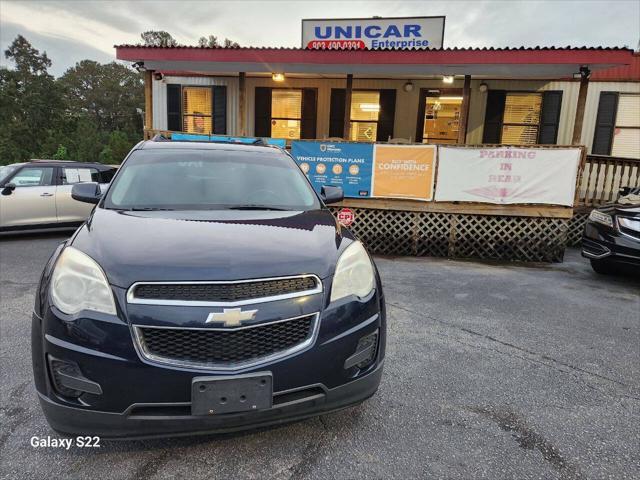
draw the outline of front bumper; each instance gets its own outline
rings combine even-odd
[[[40,403],[50,426],[57,431],[67,434],[89,434],[109,438],[140,438],[215,433],[219,434],[259,428],[291,422],[341,409],[364,401],[375,393],[380,382],[384,363],[379,363],[373,371],[344,385],[330,389],[320,385],[309,385],[291,392],[281,392],[275,395],[273,408],[255,412],[229,414],[207,417],[185,414],[190,406],[185,403],[156,405],[133,405],[124,412],[120,413],[90,410],[62,405],[39,393]]]
[[[636,266],[640,266],[640,240],[621,233],[614,229],[590,221],[586,223],[582,241],[582,256],[594,260],[605,260]]]
[[[195,433],[224,433],[293,421],[343,408],[365,400],[375,392],[380,382],[386,342],[386,325],[384,297],[376,293],[366,300],[346,302],[334,308],[320,307],[311,301],[304,308],[321,311],[320,327],[314,344],[303,351],[238,371],[228,372],[156,364],[141,357],[134,346],[130,320],[141,322],[142,315],[132,308],[118,317],[88,312],[71,319],[48,305],[39,317],[34,312],[32,327],[32,352],[35,381],[42,407],[48,422],[54,429],[67,434],[87,434],[108,437],[136,437],[185,435]],[[269,371],[273,377],[273,407],[267,410],[206,416],[191,416],[191,384],[194,377],[243,374]],[[51,359],[76,364],[83,378],[95,387],[89,394],[87,389],[77,398],[67,398],[54,384]],[[346,359],[354,355],[360,338],[379,331],[377,352],[373,363],[361,368],[345,364]],[[152,312],[153,322],[161,322],[165,318],[180,318],[184,323],[192,318],[207,318],[203,310],[194,307],[177,310],[166,308],[152,310],[145,308],[144,313]],[[276,305],[265,306],[262,310],[277,309]]]

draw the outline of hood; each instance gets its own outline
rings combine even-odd
[[[96,208],[86,224],[78,230],[71,244],[91,257],[101,265],[111,284],[125,288],[138,281],[184,281],[235,280],[307,274],[315,274],[322,278],[332,275],[339,255],[352,242],[353,237],[346,229],[342,229],[328,210],[290,212],[274,211],[239,211],[235,210],[179,212],[165,211],[133,212]]]
[[[640,218],[640,205],[636,204],[628,205],[616,203],[607,205],[597,208],[600,211],[610,214],[623,215],[629,217],[633,217]]]

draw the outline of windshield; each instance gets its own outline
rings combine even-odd
[[[23,163],[20,163],[16,164],[12,164],[4,166],[0,166],[0,183],[4,182],[7,178],[8,178],[19,168],[23,165],[25,165]]]
[[[319,209],[321,204],[301,171],[288,156],[267,148],[262,152],[205,149],[199,150],[171,149],[136,150],[131,154],[112,183],[103,206],[110,209],[173,210],[242,209],[303,210]]]

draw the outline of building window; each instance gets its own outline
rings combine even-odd
[[[182,91],[183,99],[183,109],[182,113],[183,121],[183,131],[190,133],[204,133],[208,134],[212,132],[212,92],[211,88],[205,87],[183,87]]]
[[[292,140],[297,139],[309,139],[316,138],[317,88],[304,88],[300,89],[286,88],[256,87],[254,101],[254,136],[259,137],[265,137],[280,138]]]
[[[619,94],[618,103],[611,151],[611,155],[620,157],[640,159],[640,94]]]
[[[380,91],[353,91],[352,95],[350,117],[350,140],[362,142],[373,142],[377,140],[378,122],[380,115]]]
[[[501,143],[506,144],[537,144],[542,102],[542,93],[507,93],[505,101],[504,113],[502,129]]]
[[[301,139],[302,111],[302,102],[303,97],[302,90],[273,89],[271,101],[271,137],[277,138],[296,139]]]
[[[460,113],[463,99],[461,89],[443,91],[437,90],[422,90],[421,95],[421,106],[418,130],[417,140],[423,143],[434,144],[455,144],[458,140]]]

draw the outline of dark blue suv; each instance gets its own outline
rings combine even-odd
[[[43,271],[35,303],[32,328],[32,355],[36,387],[47,420],[55,430],[69,434],[89,434],[110,437],[135,437],[233,431],[298,420],[360,403],[375,393],[380,382],[385,351],[386,324],[384,298],[377,269],[361,243],[345,228],[339,225],[325,205],[342,199],[342,189],[326,186],[319,198],[288,153],[272,146],[159,141],[142,142],[131,151],[104,196],[96,183],[76,184],[72,194],[76,200],[97,204],[86,223],[56,250]]]

